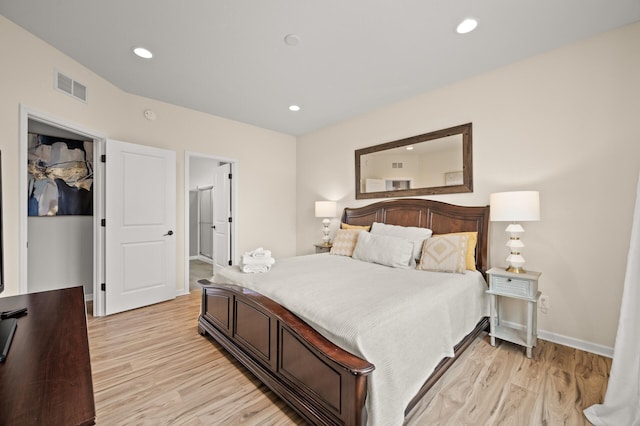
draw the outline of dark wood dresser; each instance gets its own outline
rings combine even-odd
[[[91,425],[95,423],[95,410],[87,331],[87,325],[83,287],[75,287],[65,289],[0,298],[0,312],[27,306],[28,313],[18,318],[16,331],[6,360],[0,364],[0,425]]]

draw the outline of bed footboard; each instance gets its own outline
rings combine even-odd
[[[367,422],[364,406],[367,389],[367,375],[375,369],[372,364],[345,351],[327,340],[292,313],[274,301],[248,289],[231,285],[218,285],[202,279],[199,283],[203,286],[201,314],[198,323],[200,334],[209,334],[267,386],[309,422],[313,424],[344,425],[363,425]]]

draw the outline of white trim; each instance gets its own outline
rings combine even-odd
[[[238,205],[239,193],[238,189],[239,175],[239,162],[237,159],[189,151],[185,151],[184,154],[184,237],[184,288],[177,292],[178,295],[189,294],[189,259],[190,261],[189,248],[190,239],[189,236],[189,213],[190,169],[190,159],[196,157],[212,159],[224,163],[231,163],[233,177],[231,181],[232,201],[232,214],[233,220],[231,228],[231,238],[232,252],[230,253],[233,264],[236,264],[237,254],[238,217]]]
[[[554,343],[592,353],[610,358],[613,358],[614,348],[570,337],[544,330],[538,330],[538,338]],[[505,325],[520,330],[525,329],[524,325],[508,321],[501,321]]]
[[[198,255],[196,259],[207,263],[212,265],[214,264],[214,260],[210,258],[206,258],[208,257],[202,255]]]
[[[104,143],[106,136],[99,132],[35,109],[23,104],[19,104],[19,192],[18,198],[19,208],[19,279],[18,288],[20,294],[28,293],[28,254],[27,250],[28,236],[28,186],[27,171],[28,149],[28,123],[30,119],[86,137],[91,138],[94,142],[94,164],[99,165],[99,146]],[[95,316],[103,315],[104,309],[104,301],[98,285],[101,281],[103,264],[101,243],[103,243],[100,222],[100,209],[103,204],[100,197],[102,196],[99,186],[103,177],[99,171],[99,167],[94,167],[94,255],[93,294],[98,295],[93,306]]]

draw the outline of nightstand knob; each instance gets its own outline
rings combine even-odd
[[[510,278],[508,278],[507,281],[510,282],[513,280]]]

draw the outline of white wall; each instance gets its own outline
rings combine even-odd
[[[295,254],[296,247],[295,232],[282,232],[291,228],[295,220],[295,166],[274,167],[274,164],[295,164],[296,142],[294,137],[126,93],[122,91],[41,40],[0,16],[0,57],[2,61],[0,85],[0,144],[3,162],[3,175],[5,267],[6,288],[3,296],[18,293],[18,246],[19,240],[18,177],[19,105],[23,104],[36,110],[106,135],[110,138],[175,150],[177,154],[177,235],[176,274],[178,287],[183,289],[185,246],[180,235],[184,235],[184,150],[237,159],[239,164],[237,228],[238,226],[238,253],[260,246],[269,247],[277,258]],[[88,86],[88,103],[83,103],[53,89],[54,68]],[[148,121],[143,114],[145,109],[153,109],[158,117],[156,121]],[[153,62],[138,62],[141,67],[153,68]]]
[[[28,282],[28,292],[36,292],[82,285],[86,295],[93,294],[93,216],[62,216],[50,217],[28,217],[28,239],[29,243],[28,258],[29,265]]]
[[[215,169],[220,163],[214,159],[203,157],[191,157],[189,167],[189,188],[192,190],[197,189],[198,186],[204,186],[213,185],[215,181]]]
[[[542,221],[524,224],[524,256],[530,269],[542,271],[540,288],[550,299],[551,308],[548,314],[539,316],[539,328],[546,332],[609,348],[614,345],[628,247],[636,185],[640,168],[640,127],[637,123],[640,111],[640,22],[590,39],[543,54],[349,120],[299,138],[297,158],[297,245],[299,254],[313,253],[313,244],[321,239],[321,220],[314,217],[313,204],[317,199],[337,200],[339,208],[366,205],[370,200],[355,200],[354,150],[468,122],[473,122],[474,192],[469,194],[443,195],[428,198],[464,205],[488,205],[489,193],[512,190],[540,190]],[[490,263],[504,266],[506,236],[503,222],[491,225]]]

